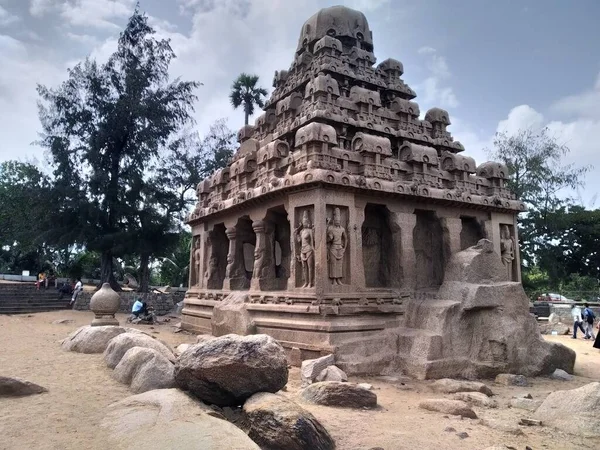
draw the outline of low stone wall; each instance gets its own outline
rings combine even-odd
[[[550,314],[554,314],[560,318],[560,322],[567,324],[572,324],[573,321],[571,315],[572,303],[557,303],[550,305]],[[600,306],[597,304],[590,304],[590,307],[596,316],[596,317],[600,317]],[[577,303],[578,306],[583,310],[583,304]]]
[[[186,291],[175,291],[166,294],[154,293],[120,292],[121,304],[119,312],[125,313],[129,313],[136,298],[140,298],[150,306],[154,307],[156,315],[165,315],[172,311],[176,304],[183,300]],[[94,292],[83,292],[79,294],[74,309],[79,310],[89,310],[90,300]]]

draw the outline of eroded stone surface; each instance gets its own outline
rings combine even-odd
[[[79,328],[62,341],[62,350],[71,351],[88,354],[93,353],[103,353],[111,339],[121,334],[129,332],[138,332],[136,330],[129,328],[114,326],[97,326],[93,327],[89,325]]]
[[[475,412],[471,409],[467,403],[459,400],[437,399],[429,399],[420,402],[418,407],[426,410],[438,412],[446,414],[455,415],[474,419],[478,417]]]
[[[115,368],[113,374],[114,378],[123,383],[130,385],[131,390],[135,393],[141,393],[152,390],[159,389],[166,389],[175,387],[174,374],[174,364],[159,352],[152,348],[136,347],[128,349]]]
[[[47,392],[47,389],[34,383],[15,377],[8,377],[0,376],[0,397],[19,397],[32,395]]]
[[[288,370],[285,352],[279,343],[269,336],[263,335],[240,336],[231,334],[202,343],[193,345],[181,355],[177,362],[175,372],[176,382],[181,389],[188,391],[205,402],[222,406],[233,406],[242,404],[246,399],[258,392],[277,392],[287,384]]]
[[[333,354],[330,354],[319,358],[307,360],[302,361],[301,370],[301,378],[304,384],[314,382],[319,374],[328,367],[334,364],[335,359]]]
[[[268,393],[258,393],[249,398],[245,403],[243,409],[246,417],[249,436],[264,450],[278,450],[282,449],[291,450],[331,450],[335,448],[334,440],[327,431],[313,415],[292,401],[280,395]]]
[[[480,392],[458,392],[453,395],[453,399],[463,401],[470,405],[487,408],[497,408],[498,406],[497,401]]]
[[[373,392],[365,389],[353,383],[338,382],[332,381],[330,382],[319,382],[309,385],[301,391],[301,396],[303,400],[320,405],[353,408],[369,408],[377,406],[377,395]]]
[[[103,356],[107,366],[113,369],[118,365],[122,358],[129,349],[136,347],[150,348],[155,350],[161,354],[171,362],[175,362],[175,357],[173,353],[164,343],[145,334],[139,333],[132,333],[129,332],[118,335],[109,342]]]
[[[344,382],[349,380],[345,372],[340,369],[337,366],[333,365],[322,370],[317,376],[315,380],[316,382],[327,381],[331,381]]]
[[[510,374],[500,374],[496,376],[495,381],[496,383],[508,386],[521,386],[523,387],[528,386],[528,382],[526,378],[522,375]]]
[[[479,392],[491,397],[493,394],[492,390],[486,385],[484,383],[471,381],[448,379],[440,379],[430,385],[431,389],[435,392],[451,394],[449,393],[466,392]]]

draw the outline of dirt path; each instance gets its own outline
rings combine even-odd
[[[19,316],[0,316],[0,375],[21,377],[49,388],[49,393],[24,398],[0,400],[0,449],[103,449],[103,430],[96,427],[103,417],[106,406],[130,394],[127,388],[112,379],[110,370],[104,365],[101,355],[86,355],[61,351],[59,342],[70,332],[91,320],[90,312],[61,311]],[[478,420],[462,420],[418,409],[419,400],[441,396],[430,392],[427,382],[408,381],[405,386],[378,378],[354,378],[350,381],[373,383],[380,407],[376,410],[360,411],[305,405],[327,428],[335,439],[339,450],[367,449],[381,447],[386,450],[417,449],[482,449],[493,444],[506,444],[522,450],[527,445],[534,449],[571,449],[598,448],[594,442],[544,427],[522,428],[524,435],[517,436],[481,425]],[[562,342],[577,351],[576,378],[570,382],[558,382],[543,378],[532,379],[532,386],[525,388],[508,388],[490,383],[501,406],[497,409],[475,409],[480,418],[495,420],[515,426],[520,417],[529,417],[528,411],[505,408],[512,395],[528,392],[540,400],[553,390],[573,388],[600,379],[600,351],[592,348],[591,342],[553,335],[550,340]],[[174,328],[168,324],[154,327],[137,327],[153,333],[172,347],[184,342],[193,343],[196,336],[173,332]],[[296,397],[300,384],[298,369],[292,369],[286,395]],[[460,440],[457,432],[466,432],[470,437]],[[52,322],[66,318],[70,323],[57,324]],[[444,431],[451,426],[456,432]]]

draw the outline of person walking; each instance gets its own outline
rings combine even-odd
[[[582,313],[581,309],[574,302],[572,305],[571,313],[573,320],[573,334],[572,339],[577,339],[577,329],[580,328],[584,336],[586,332],[583,327],[583,320],[581,315]]]
[[[587,303],[585,303],[584,306],[583,314],[585,333],[585,339],[595,339],[594,331],[594,327],[595,315]]]
[[[78,278],[77,282],[74,288],[72,298],[70,304],[72,306],[73,306],[79,294],[82,290],[83,289],[83,285],[81,280],[82,279]]]

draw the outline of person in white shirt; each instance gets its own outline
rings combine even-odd
[[[70,304],[71,305],[73,305],[75,302],[79,294],[82,290],[83,289],[83,285],[81,279],[78,279],[78,280],[75,286]]]
[[[573,334],[572,338],[577,340],[577,329],[580,328],[585,337],[585,331],[583,327],[583,321],[581,313],[582,313],[581,308],[580,308],[575,304],[572,305],[571,313],[573,320]]]

